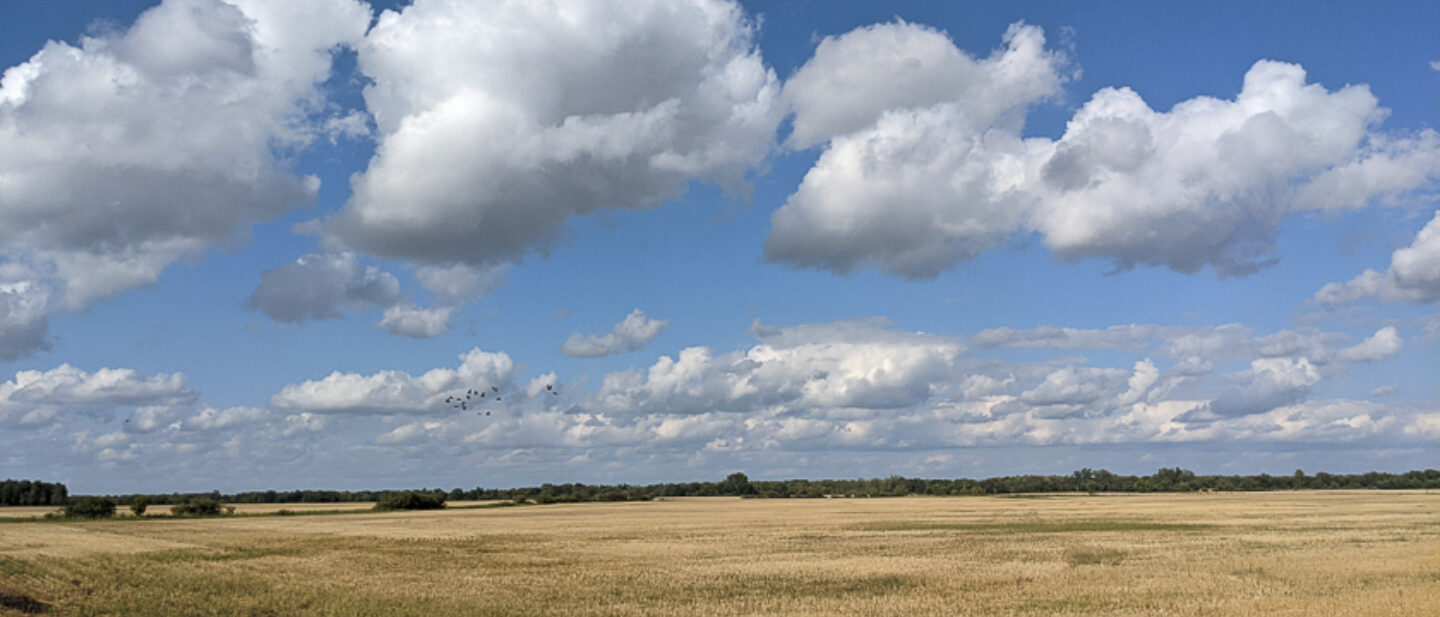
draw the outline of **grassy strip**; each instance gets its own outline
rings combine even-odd
[[[283,508],[273,512],[249,512],[204,516],[196,516],[161,514],[149,514],[142,516],[117,516],[106,518],[71,518],[63,516],[63,509],[55,510],[60,516],[45,515],[30,517],[0,517],[0,524],[85,523],[95,522],[102,523],[154,521],[232,519],[243,518],[326,516],[370,514],[389,512],[399,512],[404,510],[379,511],[372,509],[361,509],[353,508],[329,510],[288,510]],[[474,510],[538,505],[531,503],[521,504],[510,501],[503,501],[494,503],[459,506],[448,506],[442,510]]]

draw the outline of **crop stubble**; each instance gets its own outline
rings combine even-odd
[[[1422,492],[1338,491],[1240,494],[1053,496],[1041,500],[1000,497],[801,500],[682,499],[643,503],[569,504],[519,508],[306,516],[0,525],[0,594],[39,601],[49,613],[72,615],[786,615],[1437,615],[1440,607],[1440,495]],[[0,615],[25,614],[0,602]]]

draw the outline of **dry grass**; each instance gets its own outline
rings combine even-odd
[[[236,514],[271,514],[283,510],[299,513],[372,510],[375,502],[339,502],[332,503],[226,504],[235,509]],[[48,513],[62,511],[64,507],[54,506],[26,506],[22,507],[0,507],[0,518],[40,518]],[[494,501],[447,501],[447,507],[462,508],[489,505],[498,503]],[[150,505],[146,511],[147,515],[168,515],[171,509],[170,505]],[[122,517],[133,516],[127,506],[118,506],[116,515]]]
[[[1433,616],[1440,613],[1440,495],[1417,492],[1305,492],[1264,494],[1067,496],[1043,499],[987,498],[908,498],[861,500],[767,500],[709,499],[333,516],[0,525],[0,596],[35,600],[51,614],[80,615],[766,615],[1333,615]],[[0,601],[0,615],[24,614]]]

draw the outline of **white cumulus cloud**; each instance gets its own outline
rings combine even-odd
[[[336,319],[342,316],[341,308],[354,310],[372,307],[392,307],[402,301],[399,280],[373,266],[362,266],[355,252],[338,252],[305,254],[292,263],[268,270],[261,274],[261,282],[247,301],[247,305],[282,323],[294,323],[306,320]]]
[[[359,40],[369,23],[369,6],[352,0],[261,1],[168,0],[142,14],[130,28],[81,38],[77,45],[52,40],[25,62],[5,70],[0,80],[0,201],[0,259],[28,268],[29,297],[17,311],[14,296],[0,300],[0,351],[11,356],[43,348],[43,321],[33,311],[77,310],[131,288],[154,283],[166,267],[180,259],[243,241],[250,225],[314,200],[319,180],[291,173],[284,158],[313,140],[326,106],[317,85],[330,77],[332,49]]]
[[[32,370],[18,371],[12,380],[0,384],[0,423],[34,426],[47,424],[61,414],[72,413],[104,414],[127,408],[142,410],[149,408],[158,410],[188,405],[196,401],[198,395],[187,386],[185,377],[182,373],[160,374],[148,376],[127,368],[102,368],[91,373],[65,363],[47,371]]]
[[[1384,274],[1370,269],[1348,282],[1327,284],[1315,294],[1314,300],[1326,306],[1333,306],[1369,297],[1388,302],[1406,301],[1426,303],[1440,299],[1440,210],[1434,217],[1423,227],[1409,246],[1396,250],[1392,256],[1390,268]]]
[[[611,355],[627,351],[636,351],[641,349],[670,325],[669,320],[656,320],[649,317],[641,309],[634,309],[625,319],[613,326],[611,332],[602,336],[591,335],[586,337],[578,332],[573,332],[561,347],[561,352],[572,357],[590,358]]]
[[[422,339],[433,338],[445,332],[454,309],[449,307],[440,307],[425,309],[407,304],[393,306],[385,311],[379,325],[389,333],[394,335]]]
[[[286,386],[271,398],[270,405],[280,410],[318,414],[354,414],[358,415],[399,414],[433,415],[452,411],[445,401],[446,396],[461,395],[470,388],[505,387],[517,373],[512,359],[504,352],[492,353],[475,349],[461,356],[461,364],[455,369],[437,368],[417,376],[395,370],[384,370],[369,375],[335,372],[325,378]]]
[[[1376,331],[1372,336],[1357,345],[1340,350],[1336,355],[1336,359],[1346,362],[1374,362],[1399,352],[1403,344],[1403,340],[1399,335],[1396,328],[1392,326],[1387,326]]]
[[[557,14],[555,6],[518,0],[479,3],[456,0],[420,0],[397,11],[386,11],[358,48],[360,70],[374,82],[365,89],[365,102],[377,125],[378,149],[367,170],[352,179],[353,198],[324,225],[332,237],[372,254],[439,266],[455,264],[494,265],[520,260],[526,253],[547,251],[563,233],[565,220],[604,208],[647,209],[684,193],[692,180],[711,181],[738,195],[749,193],[745,173],[769,156],[778,120],[779,80],[764,64],[754,42],[755,28],[738,5],[727,0],[617,0],[571,4]]]
[[[791,145],[804,146],[826,141],[826,147],[793,196],[776,212],[763,250],[767,260],[846,273],[860,266],[875,266],[910,278],[928,278],[999,243],[1024,222],[1025,206],[1011,197],[1038,153],[1028,152],[1037,145],[1019,138],[1026,108],[1059,93],[1067,60],[1046,47],[1042,30],[1017,23],[1006,32],[1002,49],[979,61],[958,50],[943,33],[918,25],[901,22],[866,27],[822,41],[813,58],[786,83],[786,96],[795,113]]]
[[[791,146],[823,145],[823,151],[794,194],[774,213],[764,255],[772,261],[845,273],[860,267],[875,267],[910,278],[930,278],[1020,233],[1035,232],[1060,259],[1107,258],[1120,270],[1147,264],[1190,274],[1208,266],[1221,276],[1244,276],[1275,262],[1274,234],[1287,213],[1348,208],[1411,200],[1440,179],[1440,135],[1430,129],[1403,136],[1379,131],[1387,112],[1364,84],[1330,90],[1310,82],[1299,65],[1263,60],[1250,67],[1234,100],[1197,96],[1165,111],[1152,109],[1137,92],[1123,86],[1100,89],[1072,116],[1060,140],[1020,137],[1025,113],[1031,105],[1057,96],[1065,75],[1065,57],[1047,49],[1041,29],[1016,23],[1005,35],[1006,47],[979,61],[955,49],[943,33],[902,22],[865,27],[822,42],[813,56],[786,85],[786,98],[795,114]]]

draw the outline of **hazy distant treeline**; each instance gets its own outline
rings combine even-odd
[[[0,506],[62,506],[66,504],[68,497],[68,490],[64,484],[43,482],[39,481],[7,479],[0,483]]]
[[[591,501],[629,501],[688,496],[744,496],[764,498],[883,497],[915,495],[979,495],[1060,492],[1154,492],[1367,489],[1440,489],[1440,470],[1413,471],[1400,474],[1373,472],[1362,474],[1306,474],[1300,470],[1291,475],[1201,475],[1179,468],[1165,468],[1147,476],[1124,475],[1086,468],[1067,475],[1030,475],[997,477],[980,480],[907,478],[900,476],[873,479],[753,481],[741,472],[716,482],[694,482],[635,485],[544,484],[538,487],[503,489],[421,489],[417,492],[439,496],[449,501],[472,500],[510,500],[543,503]],[[319,503],[376,501],[387,491],[272,490],[224,494],[220,492],[146,495],[155,504],[173,504],[197,498],[210,498],[229,503]],[[115,498],[123,505],[142,495],[122,495]]]

